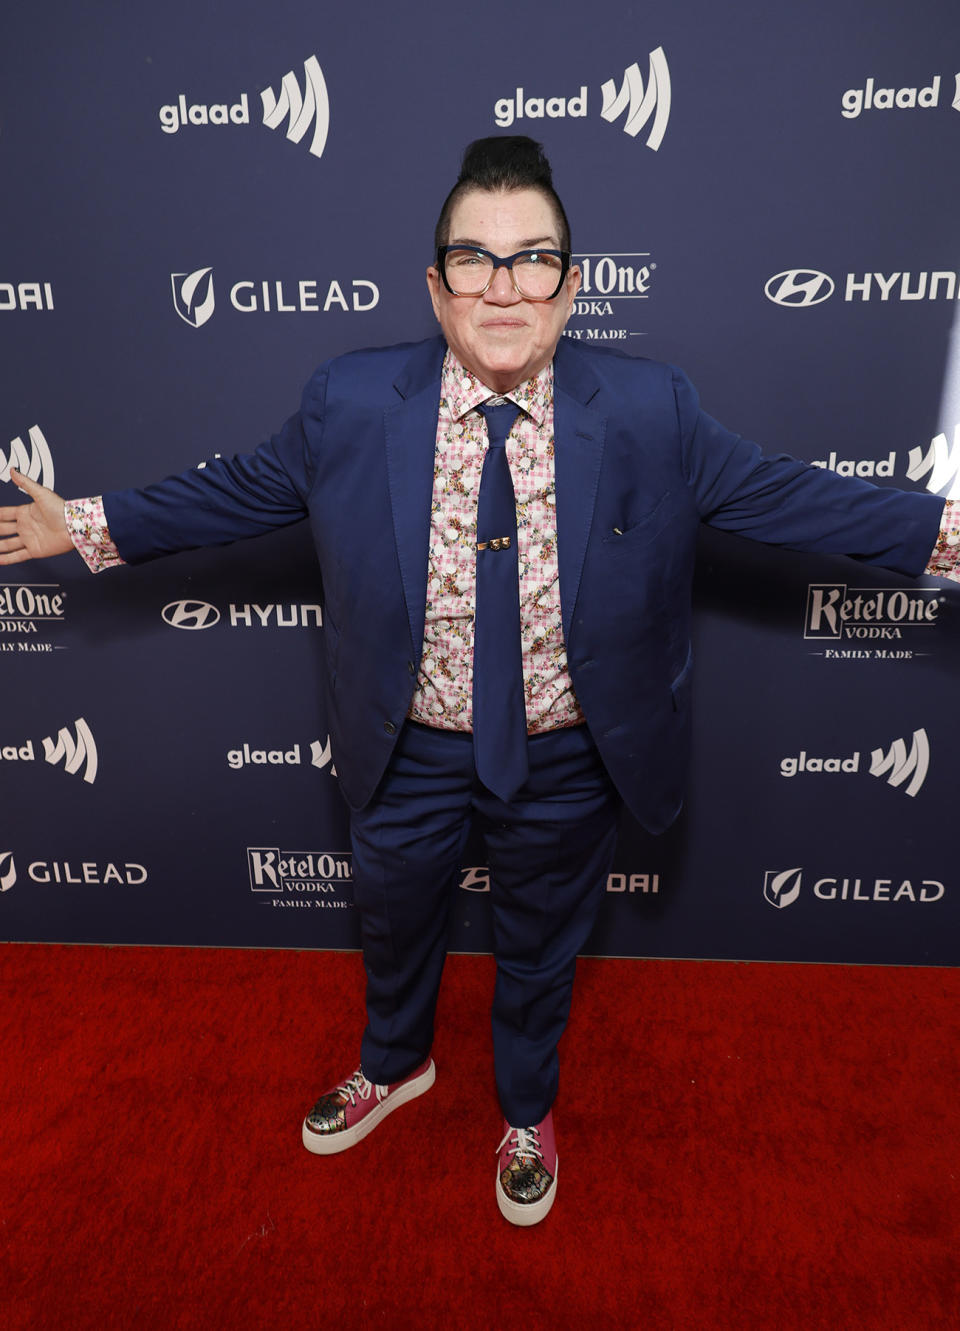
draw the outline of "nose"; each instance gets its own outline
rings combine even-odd
[[[493,279],[483,298],[486,302],[502,305],[507,305],[516,303],[522,299],[514,286],[511,273],[505,265],[498,267],[495,271]]]

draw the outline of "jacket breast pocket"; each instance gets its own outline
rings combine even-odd
[[[630,514],[616,520],[608,525],[602,536],[603,543],[613,551],[617,549],[636,549],[648,543],[657,537],[671,520],[672,510],[669,501],[671,492],[666,492],[648,509],[637,517]]]

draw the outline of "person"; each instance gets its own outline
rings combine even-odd
[[[800,550],[842,553],[910,575],[957,572],[958,515],[937,496],[883,489],[781,456],[772,458],[704,414],[687,376],[669,366],[561,337],[579,286],[567,219],[540,145],[521,135],[473,142],[439,219],[426,283],[442,335],[422,343],[349,353],[318,368],[304,391],[300,410],[254,454],[219,460],[152,486],[69,503],[18,474],[13,478],[31,501],[0,510],[0,561],[8,563],[79,549],[93,569],[252,536],[309,516],[323,580],[327,711],[341,790],[350,809],[355,885],[368,987],[359,1067],[321,1096],[302,1124],[303,1144],[319,1155],[354,1147],[392,1111],[424,1094],[435,1080],[431,1049],[450,904],[470,819],[483,833],[490,867],[496,977],[492,1008],[495,1078],[503,1117],[495,1182],[499,1212],[518,1226],[541,1222],[557,1195],[557,1148],[552,1109],[558,1087],[557,1044],[569,1014],[576,960],[603,900],[621,802],[653,834],[670,825],[680,806],[689,735],[691,585],[699,523]]]

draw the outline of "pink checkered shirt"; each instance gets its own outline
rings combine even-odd
[[[448,351],[443,366],[436,445],[423,654],[410,714],[413,719],[442,729],[472,730],[472,704],[477,500],[487,443],[486,425],[477,407],[491,398],[491,392]],[[522,656],[528,733],[576,725],[583,720],[568,671],[562,631],[556,525],[553,423],[553,371],[551,364],[507,395],[521,410],[506,443],[517,508]]]

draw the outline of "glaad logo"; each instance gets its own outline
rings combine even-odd
[[[248,743],[244,743],[241,748],[229,750],[226,755],[228,766],[233,770],[241,770],[247,766],[301,766],[301,746],[297,743],[287,750],[277,749],[268,750],[252,748]],[[336,776],[336,770],[332,763],[331,741],[328,737],[325,743],[317,740],[310,743],[311,765],[321,770],[329,766],[329,775]]]
[[[611,124],[626,112],[623,132],[635,138],[652,118],[653,122],[645,144],[655,152],[660,148],[667,127],[671,105],[671,84],[668,64],[662,47],[658,47],[649,54],[648,76],[645,84],[640,68],[636,62],[625,68],[620,89],[612,78],[601,84],[602,104],[600,116]],[[517,87],[513,96],[498,99],[494,106],[494,119],[499,128],[508,128],[520,119],[586,117],[588,113],[588,87],[581,84],[578,94],[570,96],[526,96],[523,87]]]
[[[261,93],[263,112],[263,122],[269,129],[276,129],[288,118],[287,139],[299,144],[313,123],[314,129],[309,152],[318,158],[323,154],[329,128],[329,100],[323,73],[315,56],[311,55],[304,63],[305,93],[301,91],[295,75],[291,70],[283,77],[279,99],[269,87]]]
[[[898,787],[910,778],[905,794],[915,797],[925,781],[929,766],[930,751],[929,742],[925,730],[921,728],[913,733],[911,749],[908,755],[905,741],[901,738],[895,740],[886,754],[879,748],[872,751],[871,757],[870,774],[879,778],[889,772],[888,784]]]
[[[323,292],[320,279],[299,279],[295,285],[280,279],[241,280],[232,284],[229,293],[231,308],[241,313],[326,313],[332,310],[364,313],[376,308],[379,302],[380,291],[376,283],[368,279],[353,278],[346,282],[331,278]],[[215,310],[215,294],[211,266],[188,273],[174,273],[170,274],[174,307],[179,317],[192,327],[199,328],[208,322]]]
[[[850,459],[840,458],[836,451],[831,451],[826,459],[812,461],[810,465],[822,469],[834,471],[839,475],[865,477],[893,477],[896,465],[896,452],[891,450],[885,459]]]
[[[889,772],[887,783],[898,788],[910,778],[905,794],[915,797],[923,785],[929,768],[930,748],[926,731],[921,728],[913,733],[911,748],[908,755],[905,739],[895,739],[886,754],[882,748],[873,749],[871,754],[870,775],[880,777]],[[780,759],[780,772],[783,777],[791,778],[799,774],[854,774],[860,772],[860,754],[858,750],[848,757],[812,757],[803,749],[798,756]]]
[[[299,144],[313,126],[308,152],[318,158],[322,157],[329,131],[329,98],[322,70],[314,54],[304,61],[304,86],[302,90],[294,71],[289,71],[282,80],[278,97],[269,86],[260,93],[264,126],[274,131],[287,121],[286,139]],[[187,104],[186,94],[180,93],[176,103],[161,106],[159,110],[160,125],[164,133],[175,134],[184,126],[250,125],[249,96],[243,92],[237,102],[229,106],[225,103],[210,105],[197,103]]]
[[[171,283],[175,310],[179,317],[195,329],[203,326],[211,317],[215,308],[215,296],[211,266],[188,273],[171,273]]]
[[[14,886],[17,880],[17,874],[12,852],[5,851],[0,853],[0,892],[5,892]]]
[[[841,114],[848,119],[858,118],[864,110],[938,108],[940,98],[941,76],[935,75],[930,85],[919,89],[915,87],[876,87],[876,80],[872,77],[867,79],[864,88],[849,89],[843,93],[841,100]],[[956,91],[952,105],[954,109],[960,110],[960,73],[955,78]]]
[[[0,449],[0,481],[9,482],[11,478],[10,472],[12,467],[27,477],[51,489],[55,488],[54,479],[54,465],[48,444],[39,425],[29,427],[28,436],[30,447],[29,453],[19,435],[10,441],[9,451],[6,455]]]
[[[283,851],[276,847],[247,848],[248,870],[251,892],[269,894],[271,906],[314,906],[322,908],[345,908],[353,904],[348,890],[352,882],[352,853],[347,851],[335,852]],[[337,899],[347,892],[347,899]]]
[[[907,474],[909,479],[919,481],[929,472],[929,478],[926,483],[927,490],[953,500],[960,499],[960,422],[954,427],[952,448],[949,443],[945,432],[934,437],[926,452],[920,446],[909,450]]]
[[[336,777],[337,773],[332,760],[332,749],[329,735],[324,745],[319,741],[313,741],[310,746],[311,750],[311,765],[321,770],[329,765],[330,775]]]
[[[0,282],[0,311],[18,310],[23,311],[30,309],[53,311],[54,307],[52,284],[48,282],[27,282],[15,283]]]
[[[790,906],[798,897],[801,889],[802,873],[801,867],[780,872],[766,871],[764,879],[764,896],[768,903],[780,909]]]
[[[246,603],[242,605],[231,604],[228,609],[230,627],[279,627],[322,627],[322,608],[319,604],[305,603],[270,604],[264,606]],[[180,600],[168,603],[161,611],[162,618],[169,626],[192,631],[212,627],[218,623],[221,617],[219,609],[211,603],[197,600]]]
[[[945,895],[945,884],[937,880],[920,880],[919,887],[914,887],[914,880],[852,878],[848,877],[822,877],[813,882],[812,893],[819,901],[845,901],[927,904],[942,900]],[[803,874],[801,867],[784,871],[765,871],[763,894],[767,902],[780,910],[797,901],[801,891]]]
[[[656,152],[660,148],[668,122],[671,102],[671,85],[668,65],[662,47],[658,47],[649,55],[649,70],[646,88],[639,67],[635,62],[625,69],[623,82],[618,92],[612,78],[602,85],[603,104],[600,115],[609,122],[613,122],[626,110],[627,116],[622,130],[633,138],[640,132],[652,115],[654,120],[645,144]]]
[[[769,279],[764,288],[767,298],[777,304],[788,307],[807,307],[821,303],[829,298],[835,289],[835,284],[828,275],[817,270],[807,269],[792,269],[779,273]]]
[[[91,785],[95,781],[98,767],[97,748],[90,728],[83,718],[78,718],[74,724],[74,734],[66,727],[60,729],[56,736],[42,738],[42,744],[46,762],[54,766],[63,761],[65,770],[73,776],[83,769],[83,780]],[[18,761],[35,761],[36,756],[33,740],[27,740],[21,744],[6,744],[0,747],[0,760],[6,763]]]
[[[46,761],[54,766],[63,760],[65,770],[73,776],[83,769],[83,780],[90,784],[95,783],[98,767],[98,754],[93,735],[84,719],[79,717],[75,723],[75,735],[71,734],[68,728],[61,728],[55,738],[44,738],[42,742]]]

